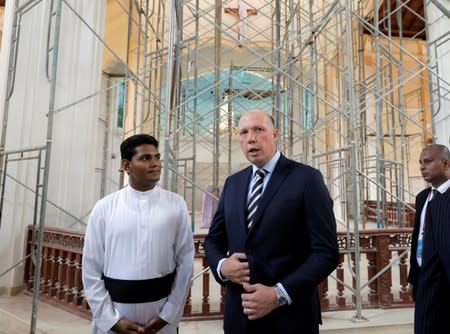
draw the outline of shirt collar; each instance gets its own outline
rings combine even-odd
[[[447,180],[447,181],[442,184],[438,187],[437,188],[433,187],[432,186],[432,190],[435,189],[440,193],[442,194],[446,192],[450,187],[450,179]]]
[[[281,153],[277,150],[269,162],[265,165],[262,168],[266,170],[269,174],[273,173],[273,172],[278,161],[281,155]],[[253,165],[252,164],[252,170],[254,175],[256,171],[256,170],[260,169],[257,166]]]
[[[155,187],[147,191],[140,191],[134,188],[130,185],[127,185],[126,187],[128,191],[131,195],[136,197],[140,199],[145,199],[149,197],[150,196],[154,196],[154,194],[156,194],[158,190],[158,185],[155,185]]]

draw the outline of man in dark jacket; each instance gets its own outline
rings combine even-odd
[[[448,302],[450,295],[450,183],[448,176],[450,165],[450,154],[448,148],[442,145],[433,144],[426,147],[422,152],[420,157],[421,171],[425,180],[431,183],[431,187],[424,190],[418,194],[416,201],[416,222],[414,228],[411,255],[411,265],[409,280],[413,286],[413,296],[416,302],[415,307],[415,320],[414,324],[415,334],[444,333],[450,332],[448,317],[450,310]]]
[[[420,169],[423,179],[432,185],[424,189],[416,196],[415,205],[416,210],[414,226],[411,244],[410,268],[408,280],[411,285],[413,298],[415,301],[416,295],[416,289],[418,278],[420,274],[422,261],[422,254],[423,238],[425,227],[425,219],[428,202],[432,200],[432,189],[436,189],[436,191],[445,192],[449,186],[446,183],[448,183],[449,157],[449,151],[447,147],[439,144],[431,144],[423,149],[420,155],[419,161],[420,165]]]
[[[224,320],[224,334],[318,334],[321,321],[320,306],[317,285],[336,268],[339,257],[333,204],[320,172],[312,167],[287,159],[276,148],[278,133],[270,115],[263,111],[250,111],[242,115],[239,123],[238,134],[242,151],[252,165],[231,176],[226,180],[215,216],[205,242],[205,249],[208,262],[217,281],[226,286]]]

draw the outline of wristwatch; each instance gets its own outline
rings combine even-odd
[[[280,286],[275,285],[276,299],[276,304],[280,306],[283,306],[287,304],[288,302],[283,292],[279,287]]]

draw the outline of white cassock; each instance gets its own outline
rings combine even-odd
[[[181,318],[193,271],[194,247],[189,215],[184,199],[178,194],[156,187],[149,191],[140,192],[128,186],[103,198],[94,206],[86,229],[82,267],[84,292],[93,314],[91,334],[113,333],[110,328],[123,317],[144,324],[154,317],[159,316],[169,323],[158,334],[174,334]],[[115,279],[136,280],[144,280],[165,276],[176,271],[175,279],[169,296],[154,302],[131,304],[113,302],[104,285],[102,275]]]

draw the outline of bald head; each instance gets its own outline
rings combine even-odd
[[[430,144],[422,150],[419,161],[420,165],[420,169],[422,176],[424,180],[431,183],[433,187],[437,188],[442,184],[449,178],[450,162],[450,154],[448,149],[446,146],[438,144]]]
[[[271,122],[274,127],[275,127],[275,123],[273,117],[267,112],[262,110],[254,109],[255,110],[250,110],[242,114],[240,120],[244,119],[247,117],[261,117],[266,119]],[[241,123],[239,120],[239,124]]]
[[[450,160],[450,152],[448,148],[444,145],[438,144],[430,144],[423,149],[423,151],[432,151],[436,153],[436,157],[438,157],[443,160]]]

